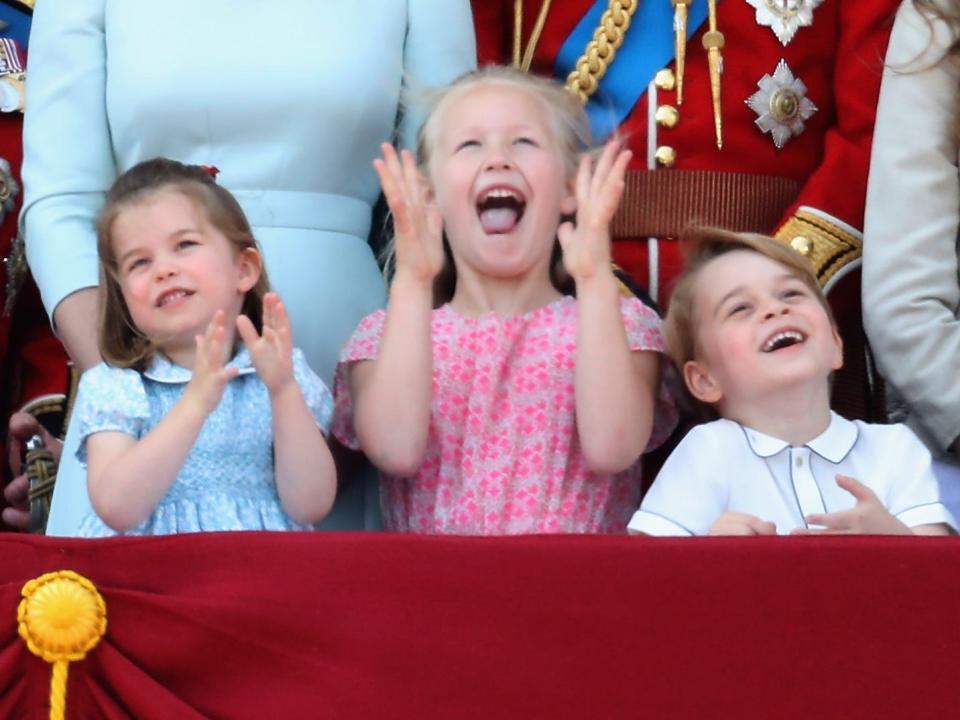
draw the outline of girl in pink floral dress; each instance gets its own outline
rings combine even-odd
[[[439,95],[421,131],[417,164],[411,154],[383,145],[383,158],[373,161],[395,221],[395,271],[387,309],[364,318],[343,351],[337,372],[334,432],[346,445],[363,450],[380,470],[384,522],[387,530],[478,535],[623,532],[640,498],[641,454],[660,443],[676,423],[673,405],[661,379],[662,334],[658,316],[638,300],[622,298],[610,265],[609,222],[617,207],[630,154],[611,142],[595,160],[583,153],[587,124],[579,103],[557,84],[505,68],[489,68],[461,78]]]

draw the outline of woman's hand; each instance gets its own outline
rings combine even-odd
[[[196,335],[196,349],[192,377],[185,391],[183,399],[196,408],[206,418],[219,404],[227,383],[238,374],[236,367],[225,367],[227,335],[225,324],[225,313],[221,310],[217,310],[203,335]]]
[[[567,221],[558,228],[558,236],[563,252],[564,265],[576,283],[588,279],[600,272],[609,272],[611,259],[609,225],[619,205],[625,185],[624,179],[626,168],[632,156],[630,150],[620,150],[620,142],[610,140],[605,147],[594,168],[592,158],[587,154],[581,159],[576,178],[576,198],[577,202],[576,227]]]
[[[265,295],[263,301],[263,332],[259,336],[251,320],[245,316],[239,316],[236,322],[238,331],[250,354],[258,374],[272,395],[277,394],[294,381],[292,362],[292,344],[290,322],[284,307],[277,294],[272,292]]]
[[[395,242],[395,268],[397,276],[408,276],[417,282],[430,284],[443,267],[444,255],[442,240],[442,220],[439,209],[429,201],[429,193],[426,181],[418,171],[413,156],[405,149],[398,155],[392,145],[385,143],[381,145],[383,157],[374,160],[373,165],[379,177],[384,194],[394,220]]]

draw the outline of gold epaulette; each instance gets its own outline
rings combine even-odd
[[[775,234],[776,238],[788,244],[807,259],[812,264],[821,287],[826,289],[831,280],[850,263],[860,258],[862,253],[862,236],[851,228],[830,221],[827,216],[801,207]]]

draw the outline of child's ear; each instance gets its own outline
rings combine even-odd
[[[691,394],[699,401],[709,404],[714,404],[720,401],[723,396],[722,388],[709,372],[708,368],[699,361],[693,360],[686,362],[683,367],[683,374],[684,380]]]
[[[244,294],[254,287],[260,278],[262,272],[263,264],[262,257],[256,249],[252,248],[246,248],[237,255],[237,264],[239,281],[238,286],[238,292]]]
[[[831,366],[832,370],[839,370],[843,365],[843,342],[836,325],[832,325],[831,327],[833,339],[836,346],[834,354],[833,361]]]

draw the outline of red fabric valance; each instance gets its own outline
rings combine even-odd
[[[67,718],[546,718],[810,718],[953,717],[957,706],[956,677],[960,663],[960,543],[954,538],[792,538],[675,540],[619,537],[435,538],[381,534],[238,533],[87,541],[0,534],[0,718],[46,718],[50,667],[31,654],[17,634],[16,609],[24,582],[46,572],[69,568],[93,580],[108,604],[108,634],[88,658],[70,665]]]

